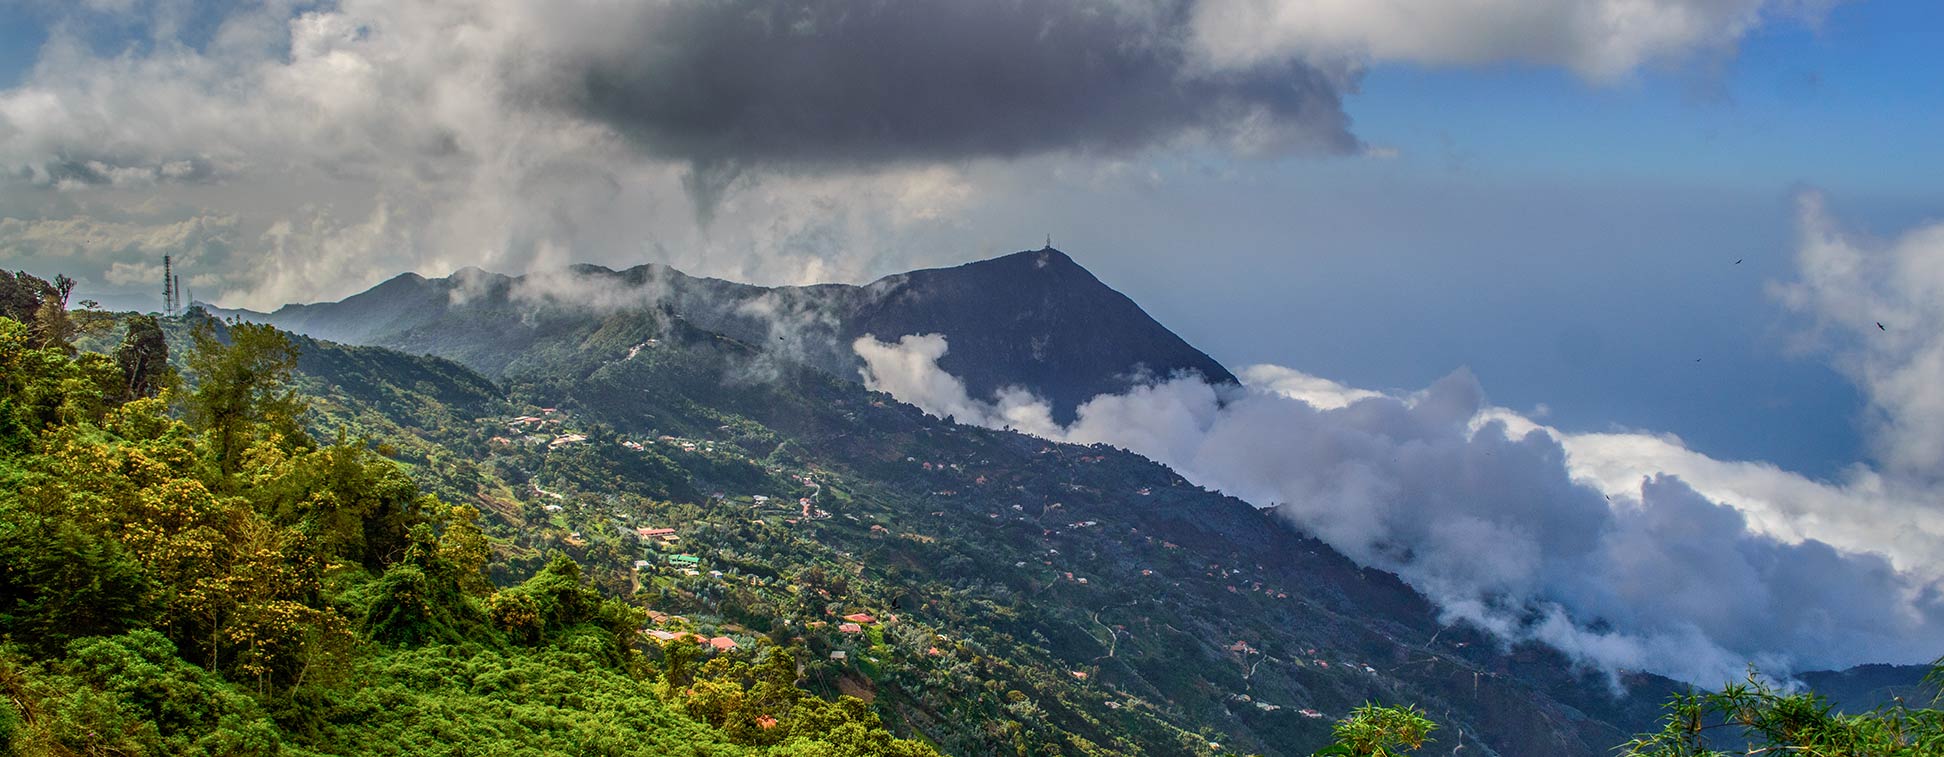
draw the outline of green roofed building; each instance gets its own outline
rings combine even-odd
[[[679,554],[668,556],[667,562],[675,565],[694,566],[699,564],[699,558],[693,555],[685,554]]]

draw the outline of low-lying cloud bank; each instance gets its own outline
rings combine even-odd
[[[865,383],[942,417],[1077,443],[1106,443],[1149,456],[1198,483],[1274,509],[1359,562],[1395,572],[1442,606],[1447,621],[1471,621],[1509,639],[1540,639],[1601,668],[1645,670],[1709,685],[1734,679],[1751,660],[1772,671],[1931,659],[1944,632],[1944,606],[1932,585],[1880,555],[1846,550],[1817,540],[1789,541],[1756,528],[1741,510],[1710,498],[1674,472],[1652,472],[1624,487],[1578,475],[1583,470],[1636,462],[1620,455],[1602,460],[1597,449],[1488,405],[1477,382],[1462,370],[1411,396],[1367,395],[1334,405],[1352,391],[1330,386],[1320,397],[1259,384],[1229,389],[1186,376],[1089,401],[1071,426],[1052,424],[1046,405],[1020,391],[980,401],[935,364],[948,345],[934,333],[888,343],[865,337],[854,346],[866,362]],[[1257,365],[1243,374],[1253,383],[1266,374],[1300,375],[1288,368]]]
[[[1899,390],[1914,381],[1944,382],[1944,310],[1919,305],[1922,293],[1944,285],[1944,267],[1922,263],[1944,258],[1944,225],[1875,248],[1836,233],[1813,198],[1804,200],[1801,281],[1778,287],[1786,303],[1825,322],[1865,324],[1880,335],[1872,309],[1909,317],[1881,345],[1831,350],[1840,361],[1863,352],[1855,374],[1879,416],[1881,462],[1855,465],[1840,482],[1815,481],[1765,463],[1719,461],[1687,449],[1674,437],[1632,432],[1571,433],[1489,404],[1479,383],[1464,369],[1408,396],[1355,389],[1276,365],[1243,370],[1244,387],[1213,386],[1194,376],[1179,376],[1087,402],[1071,425],[1054,424],[1044,402],[1018,389],[979,399],[936,365],[950,345],[937,333],[856,341],[865,383],[942,417],[1078,443],[1106,443],[1146,455],[1205,485],[1277,511],[1360,562],[1395,572],[1439,604],[1448,622],[1473,622],[1509,640],[1541,640],[1601,669],[1650,671],[1705,685],[1735,679],[1750,661],[1773,673],[1876,662],[1925,662],[1944,652],[1944,573],[1933,557],[1944,552],[1944,491],[1917,465],[1942,433],[1903,422],[1926,411],[1929,396]]]

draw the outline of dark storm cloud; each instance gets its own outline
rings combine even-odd
[[[1202,137],[1241,153],[1342,152],[1357,149],[1340,101],[1355,76],[1287,60],[1245,70],[1197,70],[1185,39],[1192,4],[1183,1],[933,0],[738,0],[660,2],[625,19],[626,28],[592,32],[599,43],[571,51],[545,83],[574,111],[607,124],[654,153],[692,162],[706,184],[745,167],[809,168],[1017,156],[1049,152],[1122,153],[1188,136]]]

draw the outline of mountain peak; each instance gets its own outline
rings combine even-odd
[[[1071,422],[1079,405],[1101,394],[1117,393],[1148,379],[1190,372],[1214,383],[1239,383],[1231,372],[1157,322],[1128,297],[1104,283],[1062,251],[1048,247],[945,268],[921,270],[884,279],[872,285],[877,297],[860,308],[849,323],[855,332],[889,340],[907,334],[938,333],[945,336],[949,349],[939,361],[940,367],[963,381],[972,397],[986,399],[1008,386],[1024,387],[1051,401],[1056,421]]]
[[[839,284],[771,288],[685,275],[664,266],[636,266],[620,272],[586,263],[565,269],[573,275],[611,279],[628,286],[654,286],[653,296],[628,300],[641,307],[662,307],[703,329],[771,350],[845,380],[858,381],[862,361],[850,347],[862,335],[890,341],[908,335],[941,334],[950,346],[938,366],[960,379],[974,398],[989,399],[1005,387],[1021,387],[1049,401],[1056,421],[1071,422],[1079,405],[1100,394],[1117,393],[1150,379],[1191,372],[1215,383],[1236,383],[1230,371],[1156,322],[1133,301],[1104,283],[1065,253],[1051,246],[953,266],[890,275],[863,287]],[[407,273],[338,303],[288,307],[268,316],[241,314],[317,338],[398,348],[448,357],[496,375],[540,335],[525,304],[510,296],[511,279],[469,267],[435,282]],[[595,322],[610,312],[589,303],[566,303],[548,329],[570,328],[576,319]],[[453,298],[457,287],[481,289],[487,294]],[[503,281],[509,286],[477,287],[483,280]]]
[[[610,276],[616,273],[614,270],[603,265],[587,263],[578,263],[568,266],[567,270],[571,273],[579,275],[595,275]]]
[[[1048,246],[1037,250],[1023,251],[1000,257],[993,260],[1014,260],[1030,262],[1035,269],[1043,269],[1052,266],[1071,267],[1082,268],[1069,255],[1054,247]]]
[[[1078,271],[1091,276],[1090,272],[1066,253],[1055,248],[1046,247],[1035,250],[1027,250],[961,264],[956,266],[916,270],[904,275],[928,274],[952,271],[1002,270],[1007,271]]]

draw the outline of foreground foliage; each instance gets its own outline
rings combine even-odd
[[[1747,681],[1726,686],[1720,692],[1696,692],[1680,695],[1668,703],[1662,730],[1639,736],[1620,749],[1628,757],[1724,757],[1769,754],[1805,755],[1811,757],[1923,757],[1944,754],[1944,710],[1913,707],[1901,701],[1869,712],[1854,714],[1838,713],[1829,702],[1812,692],[1789,692],[1780,690],[1751,671]],[[1944,663],[1939,663],[1928,680],[1934,683],[1944,676]]]
[[[1913,707],[1901,701],[1860,714],[1843,714],[1814,692],[1781,690],[1752,671],[1745,682],[1728,685],[1716,692],[1695,691],[1679,694],[1666,704],[1661,730],[1638,736],[1615,750],[1626,757],[1750,757],[1773,754],[1803,755],[1809,757],[1933,757],[1944,753],[1944,710]],[[1334,743],[1314,753],[1314,757],[1400,757],[1424,746],[1437,726],[1414,707],[1366,705],[1356,709],[1333,726]],[[1937,664],[1927,682],[1944,682],[1944,662]]]
[[[1439,727],[1413,706],[1383,706],[1367,704],[1357,708],[1333,726],[1334,743],[1315,753],[1316,757],[1399,757],[1424,746],[1430,740],[1430,733]]]

